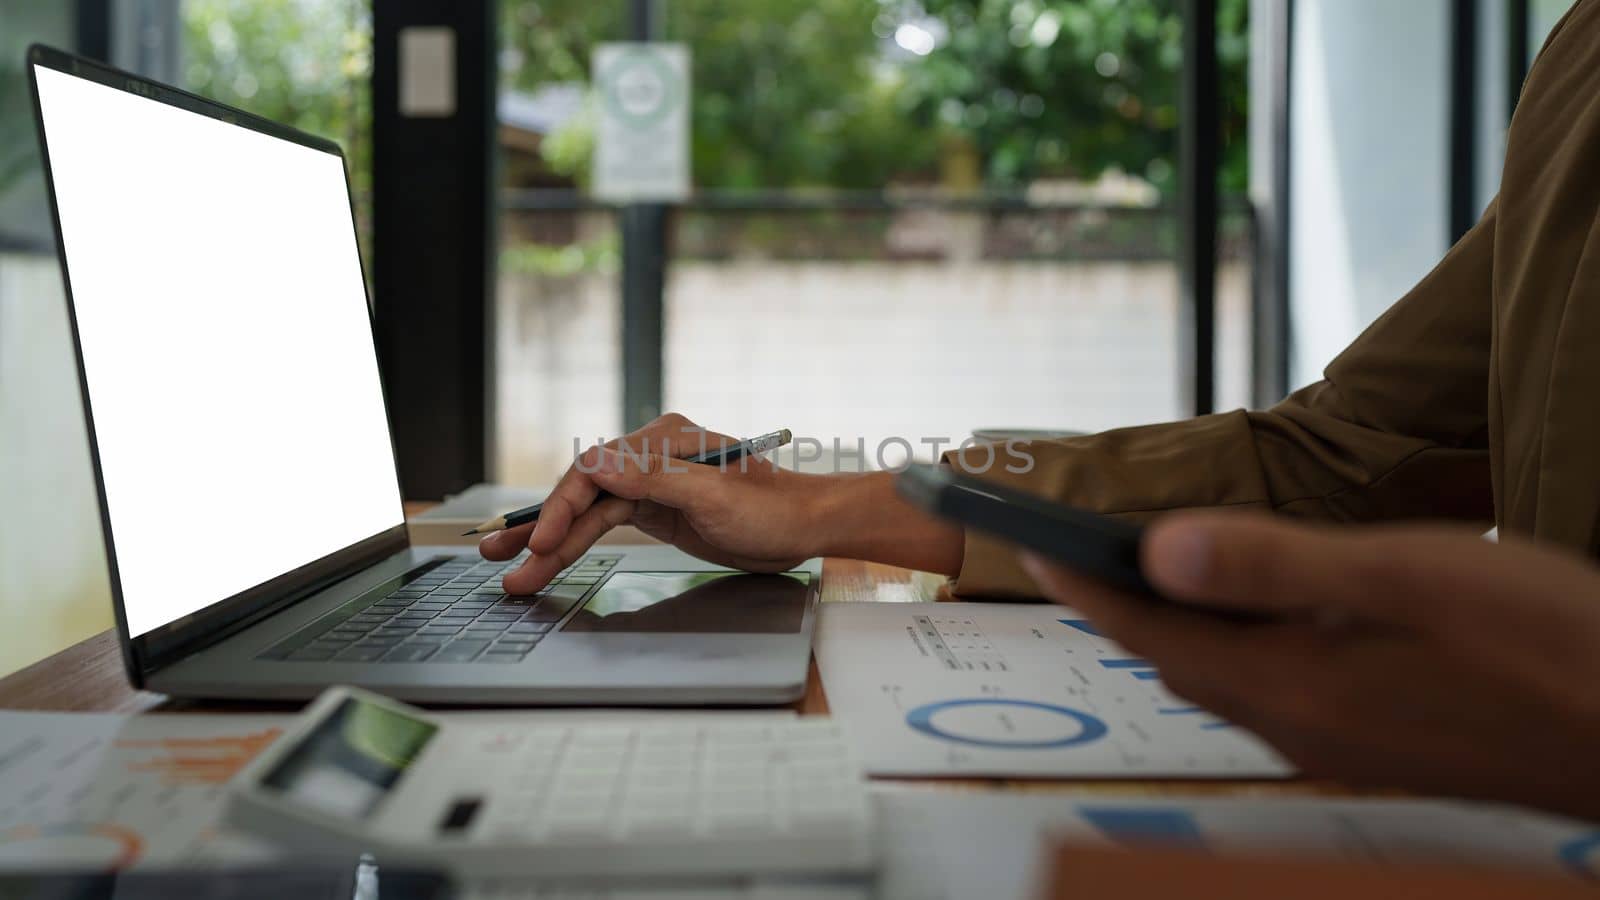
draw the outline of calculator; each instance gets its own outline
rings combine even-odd
[[[638,720],[568,714],[434,716],[378,695],[348,687],[334,687],[320,695],[293,725],[229,784],[226,824],[298,853],[344,859],[357,852],[408,865],[436,866],[464,878],[523,877],[869,875],[876,864],[875,826],[861,768],[837,723],[825,717],[788,718],[731,714],[642,714]]]

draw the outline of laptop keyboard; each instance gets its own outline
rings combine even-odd
[[[594,589],[618,563],[620,556],[586,556],[557,576],[545,589],[532,596],[507,595],[500,587],[502,575],[520,565],[525,556],[504,564],[451,557],[421,567],[342,606],[261,653],[258,657],[293,662],[518,663]]]

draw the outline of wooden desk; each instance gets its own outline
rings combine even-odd
[[[200,708],[191,704],[169,701],[163,695],[131,689],[127,682],[116,632],[106,631],[0,680],[0,709],[97,712],[131,712]],[[921,601],[934,599],[942,580],[933,575],[849,560],[827,560],[824,570],[825,602]],[[806,695],[795,707],[804,714],[827,714],[827,703],[813,662]]]
[[[169,701],[160,694],[131,690],[126,680],[116,633],[107,631],[0,680],[0,708],[23,710],[117,712],[215,710],[219,707]],[[922,784],[969,788],[1082,791],[1161,794],[1344,794],[1350,792],[1330,783],[1301,780],[1284,782],[1174,781],[1113,781],[989,779],[905,779]],[[854,560],[828,559],[824,566],[823,602],[917,602],[940,599],[943,577]],[[828,704],[814,660],[809,671],[807,693],[795,706],[802,715],[827,714]],[[230,704],[222,709],[259,709],[272,707]],[[415,513],[420,506],[408,503],[408,513]]]

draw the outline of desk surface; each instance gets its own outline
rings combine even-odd
[[[126,712],[236,709],[240,706],[219,707],[170,702],[162,695],[132,690],[126,680],[116,634],[108,630],[0,680],[0,709],[95,712]],[[1302,780],[1269,782],[1191,781],[1126,781],[955,779],[915,779],[919,782],[954,786],[1036,790],[1062,789],[1167,794],[1347,794],[1351,792],[1335,784]],[[823,568],[823,602],[913,602],[937,600],[944,580],[934,575],[853,560],[828,559]],[[794,707],[804,715],[826,714],[829,708],[816,666],[812,661],[806,694]],[[260,710],[259,704],[241,708]]]

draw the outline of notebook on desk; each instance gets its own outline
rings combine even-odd
[[[479,537],[462,534],[483,522],[512,510],[522,508],[543,501],[548,494],[547,490],[488,483],[480,483],[445,498],[442,502],[408,518],[407,524],[412,543],[428,545],[476,545]]]
[[[491,483],[479,483],[446,498],[443,502],[409,518],[407,523],[411,541],[414,545],[457,546],[476,546],[482,536],[463,534],[482,523],[505,513],[541,502],[548,495],[548,490],[520,487]],[[658,543],[634,527],[626,525],[610,530],[596,542],[601,545],[633,545]]]

